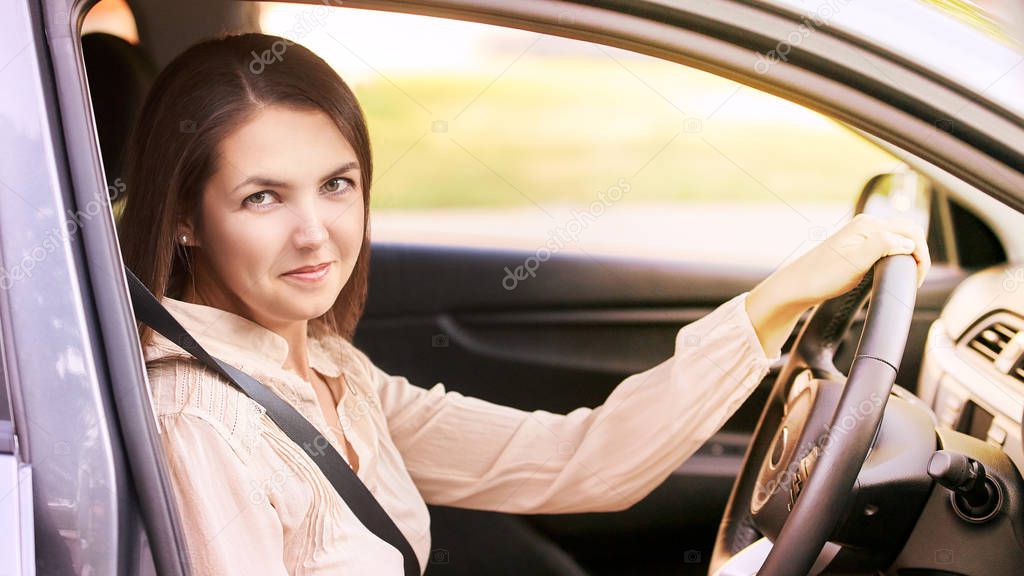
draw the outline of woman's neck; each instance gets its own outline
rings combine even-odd
[[[309,365],[308,350],[308,320],[285,322],[274,322],[246,307],[239,299],[226,297],[222,291],[213,291],[192,282],[186,282],[181,299],[185,302],[207,306],[230,312],[247,319],[277,334],[286,340],[288,347],[288,354],[281,368],[291,371],[307,382],[312,382],[315,376]]]

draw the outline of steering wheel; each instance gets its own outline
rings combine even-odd
[[[741,473],[734,484],[716,539],[709,574],[713,574],[731,558],[763,535],[772,540],[772,549],[759,571],[759,576],[808,575],[830,536],[847,512],[851,491],[876,436],[902,358],[916,300],[916,262],[912,255],[891,255],[878,260],[857,286],[847,293],[818,304],[797,337],[787,361],[775,381],[744,458]],[[834,366],[835,351],[869,295],[870,303],[858,346],[847,377]]]

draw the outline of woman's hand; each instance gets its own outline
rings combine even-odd
[[[789,264],[777,270],[751,290],[746,300],[747,312],[768,357],[778,352],[799,318],[806,309],[820,302],[845,293],[855,287],[876,261],[888,255],[912,254],[917,262],[917,287],[921,286],[931,265],[925,234],[919,224],[907,219],[883,219],[861,213],[831,236]]]
[[[806,307],[845,293],[854,288],[879,259],[889,255],[902,254],[912,254],[917,262],[917,286],[920,287],[930,267],[930,257],[924,232],[918,224],[908,219],[885,219],[863,214],[859,214],[834,234],[790,264],[777,271],[780,295],[786,294],[784,299],[799,302]]]

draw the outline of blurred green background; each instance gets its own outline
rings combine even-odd
[[[530,202],[588,202],[620,178],[635,178],[630,202],[777,202],[779,196],[793,202],[852,202],[861,185],[871,176],[893,164],[892,158],[845,128],[800,107],[730,81],[670,62],[597,55],[593,57],[524,57],[495,81],[493,71],[485,68],[459,72],[377,76],[354,86],[370,125],[375,161],[374,208],[389,209],[522,205]]]

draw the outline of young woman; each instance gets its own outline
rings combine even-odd
[[[150,92],[129,145],[126,202],[119,230],[125,262],[208,352],[262,381],[299,410],[347,461],[400,528],[425,568],[431,544],[426,503],[520,513],[553,513],[622,510],[647,495],[724,423],[763,378],[801,313],[818,302],[851,289],[876,260],[888,254],[914,254],[921,284],[930,264],[923,231],[914,223],[859,217],[800,258],[677,332],[673,357],[620,383],[602,406],[559,414],[523,411],[450,392],[439,383],[426,390],[381,370],[350,342],[367,290],[371,153],[364,116],[351,90],[325,62],[302,46],[260,33],[214,39],[191,47],[164,69]],[[200,574],[402,574],[402,555],[359,523],[307,454],[266,417],[263,408],[163,337],[142,326],[140,332],[167,458],[194,565]],[[287,45],[281,57],[254,69],[252,61]]]

